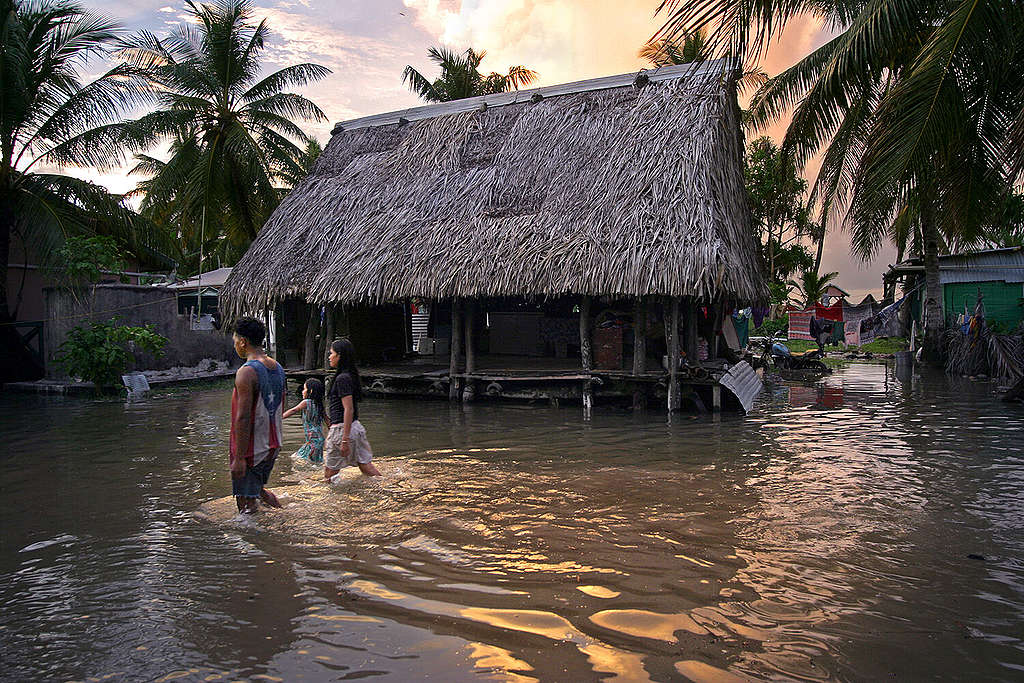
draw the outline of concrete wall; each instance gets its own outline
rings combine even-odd
[[[120,324],[133,325],[152,324],[156,332],[169,339],[163,356],[157,357],[147,353],[136,352],[134,366],[128,370],[157,370],[180,366],[193,366],[203,359],[237,361],[229,335],[219,331],[191,331],[187,316],[178,316],[175,291],[163,287],[111,284],[75,290],[53,287],[44,289],[46,304],[45,341],[46,375],[50,378],[60,378],[66,375],[54,359],[71,328],[89,321],[106,321],[118,316]]]

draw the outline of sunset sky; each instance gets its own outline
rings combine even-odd
[[[443,44],[461,50],[470,46],[487,52],[481,71],[505,71],[509,66],[522,64],[539,72],[539,86],[638,70],[646,66],[637,56],[638,49],[661,25],[663,18],[653,16],[657,0],[257,0],[255,17],[266,18],[274,34],[265,55],[268,70],[308,60],[331,68],[331,76],[303,92],[324,110],[331,122],[308,129],[325,143],[334,122],[421,104],[401,83],[401,71],[409,63],[430,78],[437,74],[425,54],[429,46]],[[879,294],[881,273],[894,257],[893,250],[885,249],[867,266],[849,254],[849,241],[844,234],[829,234],[822,271],[839,270],[839,283],[856,301],[869,291]],[[119,19],[129,31],[146,29],[160,35],[184,20],[183,3],[157,0],[114,0],[102,3],[86,2],[91,8]],[[809,20],[794,23],[761,65],[772,76],[827,40],[819,25]],[[118,192],[131,188],[135,181],[122,173],[103,173],[80,170],[70,172],[102,182]],[[768,132],[778,139],[784,125]]]

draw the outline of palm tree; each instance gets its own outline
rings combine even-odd
[[[714,58],[713,48],[708,41],[706,28],[699,28],[692,31],[685,31],[675,38],[652,38],[640,49],[638,56],[657,68],[710,60]],[[761,87],[768,79],[767,73],[758,67],[754,67],[743,72],[738,82],[739,89],[741,93]]]
[[[460,54],[442,46],[429,48],[428,53],[430,59],[440,67],[441,75],[432,82],[411,66],[406,66],[403,72],[403,82],[422,99],[429,102],[441,102],[462,99],[475,96],[499,93],[529,85],[537,79],[537,73],[523,66],[511,66],[506,74],[492,72],[486,76],[479,72],[478,67],[486,55],[486,51],[477,52],[471,48]]]
[[[805,308],[812,306],[820,301],[831,284],[838,276],[839,272],[830,272],[819,276],[817,272],[812,270],[804,270],[799,281],[790,280],[787,284],[797,290],[803,299]]]
[[[142,71],[155,86],[155,110],[122,126],[123,140],[138,152],[162,142],[170,142],[170,159],[141,155],[133,172],[149,176],[139,184],[142,212],[172,221],[191,248],[213,252],[229,263],[244,251],[280,199],[280,185],[300,167],[308,137],[294,120],[322,122],[327,120],[322,110],[305,97],[284,90],[317,81],[331,73],[326,67],[310,63],[288,66],[261,78],[261,57],[269,31],[266,19],[253,26],[250,0],[217,0],[211,4],[186,3],[191,19],[162,39],[144,31],[123,42],[120,55],[126,65]]]
[[[12,327],[7,275],[13,240],[17,239],[26,255],[49,264],[67,235],[103,233],[117,237],[122,246],[145,245],[133,214],[118,196],[113,196],[102,186],[48,170],[65,166],[87,166],[115,162],[118,156],[108,125],[119,120],[126,110],[141,103],[147,84],[133,68],[119,64],[88,83],[83,83],[80,71],[90,59],[104,56],[119,32],[119,24],[66,0],[0,0],[0,355],[6,360],[17,359],[20,342]],[[4,366],[3,375],[11,377]]]
[[[280,175],[286,193],[292,189],[307,176],[311,173],[323,150],[319,142],[315,138],[310,138],[300,157],[294,160],[294,164],[283,170]]]
[[[756,94],[751,113],[754,125],[764,125],[794,110],[783,147],[802,163],[824,148],[822,168],[811,195],[821,203],[824,220],[850,228],[855,249],[868,260],[884,239],[917,246],[924,257],[926,276],[926,353],[937,360],[944,317],[937,259],[943,247],[970,242],[1024,170],[1024,79],[1024,5],[1014,0],[872,0],[839,0],[834,2],[763,0],[699,0],[689,3],[664,0],[659,8],[672,12],[664,30],[669,36],[685,28],[716,25],[710,42],[722,53],[757,55],[799,14],[812,14],[839,34],[767,84]]]

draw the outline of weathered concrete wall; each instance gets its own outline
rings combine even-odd
[[[50,378],[62,378],[65,374],[54,358],[71,328],[89,321],[106,321],[118,316],[120,324],[133,325],[152,324],[156,332],[169,339],[163,356],[155,357],[151,354],[136,352],[134,365],[128,370],[157,370],[180,366],[193,366],[204,359],[235,361],[237,357],[234,352],[230,336],[220,331],[191,331],[187,316],[178,316],[174,291],[163,287],[111,284],[76,290],[53,287],[45,288],[46,309],[45,338],[46,375]]]

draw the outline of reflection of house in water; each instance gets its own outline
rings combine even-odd
[[[718,381],[729,362],[716,358],[723,311],[762,300],[765,289],[744,198],[741,137],[733,71],[722,60],[469,99],[367,117],[339,124],[314,171],[283,201],[226,282],[221,297],[232,314],[295,301],[313,303],[306,340],[316,337],[322,316],[327,338],[336,331],[351,335],[365,365],[370,390],[380,393],[582,399],[587,406],[594,396],[633,396],[635,401],[668,394],[674,408],[688,395],[710,405],[722,399]],[[690,364],[685,370],[666,360],[683,354]],[[698,370],[703,347],[711,357]]]
[[[789,402],[792,407],[819,406],[829,409],[840,408],[844,403],[844,393],[841,386],[837,387],[820,385],[809,386],[801,385],[791,385],[789,389]]]

